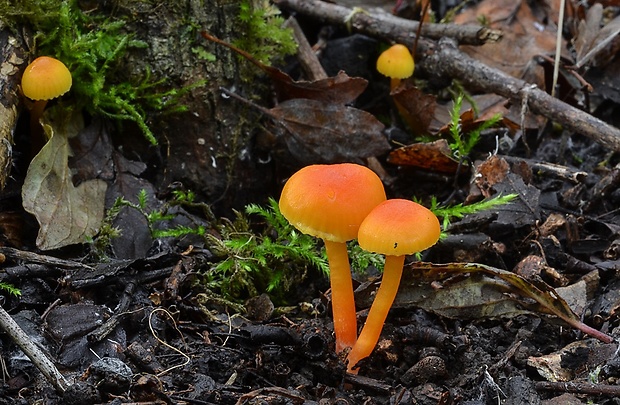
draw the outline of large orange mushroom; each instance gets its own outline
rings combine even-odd
[[[364,326],[357,341],[348,355],[348,370],[352,372],[354,367],[360,360],[369,356],[377,343],[386,318],[396,296],[400,282],[405,256],[427,249],[438,241],[440,234],[440,225],[438,219],[430,210],[410,200],[398,199],[390,199],[378,205],[369,213],[360,226],[358,233],[358,243],[363,249],[385,255],[385,265],[381,283],[369,312]]]
[[[364,166],[348,163],[329,165],[315,165],[304,167],[289,178],[283,189],[279,204],[281,212],[290,223],[302,232],[323,239],[326,248],[330,270],[330,278],[336,347],[338,352],[354,345],[357,337],[356,312],[346,242],[357,237],[359,226],[370,211],[387,198],[382,183],[376,174]]]

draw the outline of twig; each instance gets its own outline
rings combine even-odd
[[[21,349],[32,362],[50,382],[58,392],[62,393],[68,388],[69,384],[51,361],[45,355],[32,341],[29,337],[4,309],[0,306],[0,328],[8,334],[11,338]]]
[[[400,41],[411,40],[418,27],[419,22],[400,18],[389,14],[355,13],[352,9],[323,1],[317,0],[274,0],[274,3],[280,7],[286,8],[330,24],[343,25],[347,21],[354,30],[378,37],[389,38]],[[491,41],[496,41],[502,36],[499,31],[480,26],[470,25],[442,24],[424,23],[421,29],[421,35],[426,38],[437,39],[444,37],[453,38],[462,44],[478,45]]]
[[[285,24],[293,30],[293,34],[298,45],[297,52],[297,58],[309,80],[317,80],[326,79],[328,76],[313,51],[307,39],[297,21],[294,17],[289,17]]]
[[[552,391],[573,393],[591,395],[600,395],[616,397],[620,395],[620,386],[613,385],[585,383],[565,382],[558,382],[540,381],[535,383],[535,387],[537,391]]]
[[[564,166],[556,164],[538,161],[505,155],[501,155],[500,157],[511,163],[519,163],[524,162],[528,164],[533,171],[541,171],[561,179],[569,181],[573,183],[584,183],[588,173],[584,171],[580,171]]]
[[[93,270],[93,268],[84,264],[75,261],[59,259],[55,257],[46,255],[42,255],[31,252],[19,250],[14,248],[6,247],[0,247],[0,253],[5,255],[8,258],[18,261],[48,265],[68,269],[77,269],[84,268]]]

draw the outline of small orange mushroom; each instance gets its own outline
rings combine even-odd
[[[302,232],[323,239],[326,249],[329,263],[335,338],[337,352],[353,346],[357,337],[357,329],[356,312],[346,242],[357,237],[359,226],[372,209],[386,199],[382,182],[376,174],[364,166],[348,163],[329,165],[314,165],[305,167],[291,176],[284,186],[279,203],[281,213],[290,223]]]
[[[413,75],[415,66],[414,59],[407,47],[401,44],[395,44],[383,52],[381,54],[377,60],[376,67],[378,72],[391,79],[391,90],[394,90],[399,84],[402,79],[406,79]]]
[[[347,358],[349,371],[354,373],[353,368],[360,360],[369,356],[377,343],[387,315],[397,293],[401,278],[405,255],[415,253],[428,248],[438,241],[440,234],[440,225],[438,219],[430,210],[410,200],[398,199],[390,199],[378,205],[369,213],[360,226],[358,233],[358,243],[363,249],[385,255],[385,265],[381,284],[377,292],[360,335]]]
[[[31,121],[31,129],[35,129],[39,126],[39,122],[48,101],[52,99],[63,95],[71,88],[72,82],[72,77],[70,72],[66,66],[60,61],[54,58],[46,56],[42,56],[37,58],[30,64],[26,68],[22,76],[21,85],[23,94],[34,102],[30,111]]]

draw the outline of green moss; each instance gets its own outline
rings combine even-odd
[[[293,36],[292,29],[284,27],[284,20],[278,9],[267,0],[243,0],[240,2],[239,21],[243,27],[244,36],[233,42],[234,45],[244,50],[252,55],[263,64],[270,65],[278,62],[288,55],[295,54],[297,46]]]
[[[93,115],[103,115],[115,120],[128,120],[136,123],[150,143],[156,144],[157,142],[147,123],[147,115],[149,111],[180,110],[179,97],[190,89],[160,91],[164,84],[163,80],[153,80],[147,70],[140,81],[126,79],[120,63],[126,52],[133,49],[146,47],[146,43],[123,31],[126,21],[119,19],[102,18],[94,14],[82,12],[75,0],[44,0],[37,2],[23,0],[10,7],[6,0],[0,3],[0,20],[9,27],[17,28],[21,25],[28,25],[34,32],[35,51],[37,55],[53,56],[64,62],[72,73],[73,85],[71,93],[75,99],[75,103]]]

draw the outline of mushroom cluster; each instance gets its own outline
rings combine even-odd
[[[430,210],[409,200],[397,199],[387,200],[381,180],[369,168],[355,164],[346,163],[331,165],[313,165],[305,167],[291,176],[284,186],[279,204],[282,215],[300,231],[324,239],[330,268],[330,281],[332,296],[332,307],[337,353],[350,348],[348,355],[348,371],[355,372],[354,367],[360,360],[370,355],[378,340],[386,318],[397,292],[406,255],[415,253],[434,245],[439,238],[440,228],[438,219]],[[357,238],[362,249],[386,255],[383,279],[359,338],[357,336],[357,322],[351,275],[346,242]]]
[[[353,346],[357,338],[356,313],[348,254],[346,242],[356,238],[361,223],[375,206],[386,200],[383,184],[376,174],[366,167],[354,164],[345,163],[334,165],[315,165],[304,167],[289,178],[283,189],[279,203],[281,213],[294,226],[302,232],[323,239],[327,253],[330,270],[330,279],[336,348],[338,352]]]

